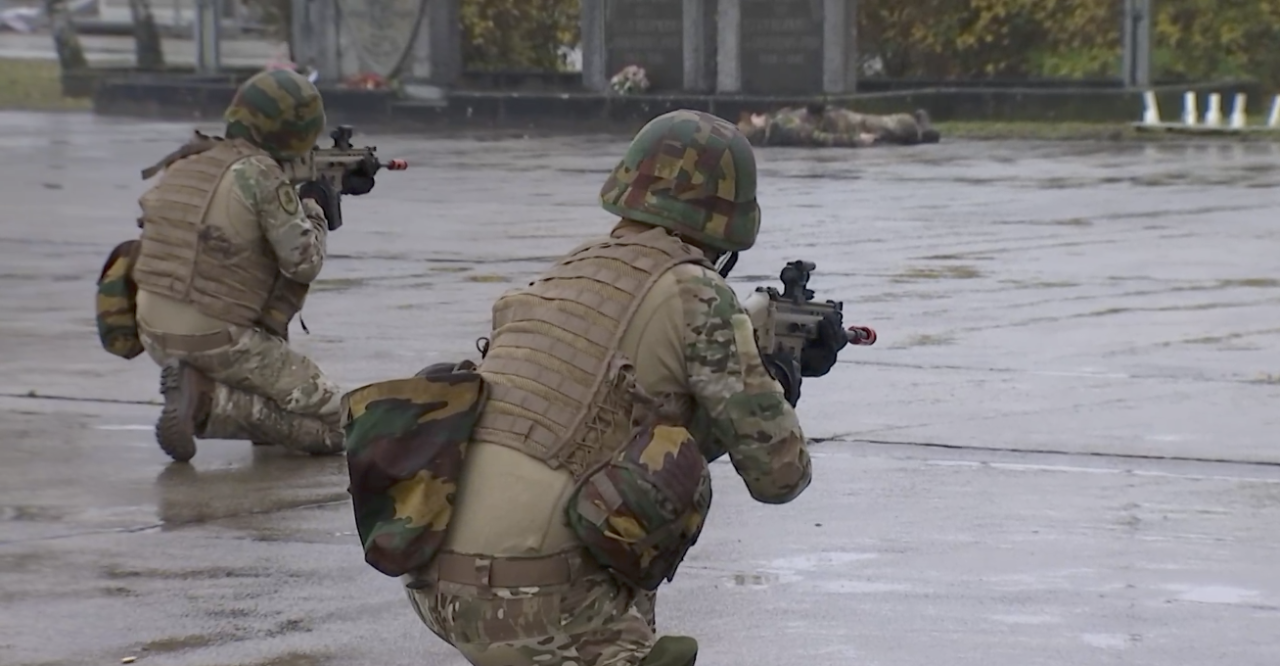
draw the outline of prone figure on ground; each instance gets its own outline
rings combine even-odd
[[[927,111],[918,108],[913,114],[902,113],[883,115],[858,113],[851,110],[822,104],[812,104],[805,107],[790,107],[768,114],[743,113],[738,126],[754,145],[765,145],[803,147],[865,147],[881,145],[914,145],[940,142],[940,134],[932,125]]]
[[[415,377],[362,387],[344,396],[344,417],[356,520],[370,565],[402,581],[420,621],[476,666],[689,666],[695,662],[699,643],[692,637],[656,635],[656,588],[672,577],[701,532],[711,501],[709,462],[727,453],[753,499],[770,505],[791,502],[809,486],[813,469],[795,407],[802,378],[825,375],[848,342],[840,312],[820,320],[819,333],[800,353],[759,351],[751,319],[715,265],[754,246],[760,223],[753,148],[732,123],[706,113],[680,109],[655,118],[638,132],[600,192],[600,205],[618,218],[610,232],[580,244],[525,287],[506,292],[494,303],[491,337],[481,342],[481,362],[431,365]],[[397,431],[412,441],[391,442]]]
[[[164,405],[155,430],[159,446],[175,461],[189,461],[196,453],[196,439],[248,440],[315,455],[339,454],[344,450],[339,415],[341,391],[312,360],[289,345],[288,328],[324,264],[330,219],[339,219],[337,191],[324,179],[292,184],[282,165],[309,152],[327,123],[321,95],[311,82],[290,69],[259,72],[242,84],[225,113],[225,137],[209,137],[197,132],[192,140],[143,173],[144,179],[161,172],[159,179],[139,199],[141,237],[116,247],[99,281],[99,331],[109,352],[130,359],[144,350],[160,367]],[[341,194],[365,194],[373,187],[373,176],[357,172],[343,179]],[[121,298],[111,312],[111,294]]]

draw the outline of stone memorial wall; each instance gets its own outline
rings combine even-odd
[[[604,4],[604,16],[606,76],[612,76],[627,65],[637,65],[645,69],[652,91],[680,91],[684,86],[684,0],[607,0]]]
[[[739,40],[741,92],[749,94],[819,94],[823,92],[824,0],[740,0]]]
[[[321,83],[330,85],[358,74],[375,74],[382,77],[409,80],[430,80],[441,85],[450,85],[460,73],[460,45],[461,31],[457,21],[459,0],[293,0],[292,17],[292,46],[295,62],[318,70]]]

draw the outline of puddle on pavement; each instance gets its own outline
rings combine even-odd
[[[1053,616],[1045,615],[1034,615],[1010,614],[1008,615],[999,615],[989,616],[991,620],[1007,624],[1024,625],[1041,625],[1057,623],[1061,622],[1061,619]]]
[[[737,573],[732,575],[732,581],[735,586],[748,587],[764,587],[781,582],[781,576],[770,573],[756,572],[758,573]]]
[[[1236,279],[1220,280],[1217,285],[1222,288],[1242,287],[1261,288],[1269,288],[1280,287],[1280,280],[1272,278],[1248,278],[1246,279]]]
[[[1257,603],[1260,593],[1254,590],[1225,586],[1166,585],[1161,588],[1179,593],[1176,599],[1180,601],[1209,604],[1244,605]]]
[[[214,637],[206,635],[188,635],[188,636],[164,638],[151,641],[141,645],[141,651],[152,653],[169,653],[209,646],[219,642]]]
[[[894,302],[906,300],[940,300],[950,298],[950,294],[931,292],[894,292],[888,293],[876,294],[860,297],[857,302],[862,303]]]
[[[319,279],[314,281],[311,287],[312,291],[344,291],[363,286],[369,281],[364,278],[334,278],[332,279]]]
[[[114,580],[131,579],[191,580],[248,579],[267,579],[289,575],[264,569],[256,571],[243,568],[220,568],[170,569],[135,569],[114,565],[107,565],[100,568],[101,577]]]
[[[510,277],[494,274],[473,274],[475,275],[466,276],[464,279],[471,282],[487,283],[506,282],[510,281]]]
[[[929,267],[915,267],[909,268],[889,278],[890,282],[902,282],[924,280],[951,279],[970,279],[979,277],[983,274],[976,267],[964,265],[955,265],[951,266]]]
[[[925,346],[944,346],[954,344],[955,340],[954,336],[947,334],[918,334],[910,337],[898,344],[892,346],[895,348],[905,348]]]
[[[242,666],[321,666],[332,661],[327,657],[316,654],[296,652],[290,652],[260,661],[245,663]]]
[[[846,565],[878,558],[878,554],[872,553],[842,552],[820,552],[800,555],[772,560],[767,563],[767,569],[774,571],[796,572],[801,571],[812,571],[828,567]]]
[[[57,522],[65,519],[68,515],[66,511],[46,506],[2,506],[0,510],[0,521],[21,522]]]
[[[1027,280],[1009,279],[1007,280],[1000,280],[1000,284],[1007,284],[1018,288],[1041,289],[1064,288],[1076,287],[1081,286],[1080,283],[1069,281],[1049,281]]]
[[[870,594],[908,591],[912,589],[910,585],[891,583],[886,583],[870,581],[837,580],[815,583],[814,587],[824,592],[840,594]]]
[[[1088,645],[1098,648],[1107,649],[1123,649],[1129,647],[1136,642],[1141,642],[1139,637],[1122,634],[1086,633],[1081,635],[1081,640]]]

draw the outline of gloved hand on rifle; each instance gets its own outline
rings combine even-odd
[[[802,377],[802,366],[800,361],[789,351],[781,349],[775,352],[762,355],[762,360],[766,369],[773,378],[781,384],[786,399],[794,408],[799,402]]]
[[[299,188],[298,193],[300,198],[314,200],[324,213],[327,222],[329,231],[334,231],[337,227],[335,223],[340,219],[339,212],[337,208],[339,204],[338,195],[324,179],[304,182]]]
[[[374,188],[375,184],[374,174],[377,166],[372,163],[372,158],[366,157],[344,174],[342,180],[342,187],[341,194],[356,196],[366,194]]]
[[[810,341],[801,349],[800,372],[804,377],[819,377],[828,373],[836,362],[838,354],[848,343],[848,336],[844,329],[842,313],[834,311],[826,314],[817,325],[818,338]]]

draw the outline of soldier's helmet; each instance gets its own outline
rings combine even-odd
[[[745,251],[755,243],[760,223],[760,211],[757,201],[757,170],[753,149],[744,135],[734,124],[710,114],[691,110],[677,110],[654,118],[639,131],[601,190],[600,201],[605,210],[624,218],[667,228],[692,241],[723,252]]]
[[[239,88],[224,115],[227,138],[241,138],[263,149],[277,159],[288,159],[300,156],[309,151],[325,128],[326,118],[320,93],[310,81],[295,71],[284,69],[262,71],[248,79]]]

